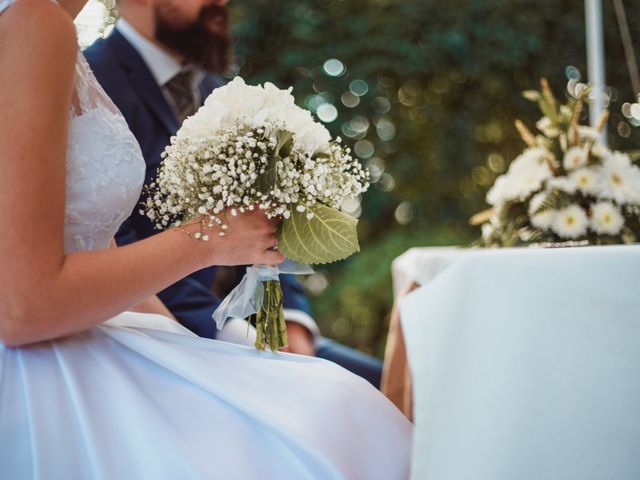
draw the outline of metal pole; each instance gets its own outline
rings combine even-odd
[[[638,66],[625,12],[624,6],[622,0],[613,0],[621,37],[623,43],[630,79],[636,100],[637,102],[640,95],[640,78]]]
[[[593,127],[597,122],[605,108],[605,98],[604,91],[605,85],[604,52],[603,27],[602,18],[602,7],[601,0],[585,0],[586,31],[587,41],[588,75],[588,80],[593,88],[593,93],[590,105],[590,123]],[[606,129],[603,130],[601,141],[606,144]]]

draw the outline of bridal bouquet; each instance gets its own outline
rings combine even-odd
[[[264,86],[250,86],[238,77],[225,86],[214,90],[196,114],[186,120],[163,154],[163,161],[155,181],[150,186],[145,212],[159,229],[195,221],[200,222],[200,230],[194,237],[206,241],[213,234],[224,236],[228,227],[224,222],[224,214],[233,215],[258,208],[264,210],[268,217],[282,219],[278,232],[279,250],[289,261],[279,267],[262,265],[249,268],[245,277],[235,290],[225,299],[213,316],[219,329],[229,317],[248,317],[257,329],[256,348],[263,349],[268,345],[273,352],[287,343],[278,273],[310,273],[310,268],[304,264],[323,264],[346,258],[359,250],[356,228],[357,220],[341,211],[344,201],[359,195],[368,188],[368,175],[338,139],[332,140],[328,131],[313,119],[309,112],[296,106],[290,89],[282,90],[267,82]]]
[[[640,168],[634,164],[628,154],[611,150],[598,141],[607,119],[606,112],[594,128],[579,125],[579,119],[584,101],[589,92],[586,88],[564,105],[559,105],[545,80],[542,80],[542,90],[525,92],[525,97],[538,103],[544,116],[535,124],[540,133],[535,134],[519,121],[515,124],[528,147],[510,165],[506,174],[499,176],[487,195],[487,201],[492,208],[473,217],[471,223],[482,224],[482,243],[486,246],[511,246],[538,242],[551,243],[574,242],[587,244],[631,243],[640,239]]]

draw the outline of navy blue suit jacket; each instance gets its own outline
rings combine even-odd
[[[180,127],[161,90],[143,59],[134,48],[116,29],[105,39],[98,40],[91,46],[84,53],[98,81],[123,114],[131,130],[139,142],[147,165],[146,182],[155,176],[161,160],[161,153],[170,142],[170,138]],[[182,324],[200,336],[214,338],[217,330],[211,317],[221,300],[210,291],[216,274],[216,267],[210,267],[194,273],[159,293],[159,297]],[[133,213],[122,226],[115,238],[118,244],[127,244],[154,234],[152,223],[135,208]],[[310,307],[301,285],[295,277],[288,275],[281,275],[285,308],[295,309],[310,313]],[[207,75],[200,85],[201,98],[206,99],[213,89],[225,83],[219,76]]]

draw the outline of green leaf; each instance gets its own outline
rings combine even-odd
[[[557,126],[558,120],[558,115],[555,108],[555,104],[551,101],[549,97],[543,94],[539,100],[539,107],[543,114],[548,117],[551,121],[552,126]]]
[[[277,131],[276,136],[278,141],[274,153],[270,159],[265,171],[256,181],[256,186],[259,191],[264,194],[269,195],[271,191],[275,188],[278,182],[278,175],[277,162],[290,154],[293,146],[293,134],[287,131]]]
[[[293,134],[289,131],[279,130],[276,135],[278,141],[276,147],[275,151],[275,155],[281,158],[288,156],[291,152],[293,145]]]
[[[309,209],[314,215],[311,219],[307,219],[307,212],[292,211],[290,218],[283,221],[278,232],[279,244],[279,251],[286,257],[297,262],[309,264],[320,264],[331,263],[345,258],[359,251],[359,246],[357,236],[357,219],[335,209],[321,205],[317,205]]]
[[[269,164],[266,168],[263,174],[260,175],[256,181],[257,190],[266,195],[270,194],[271,190],[273,190],[277,184],[278,177],[277,173],[277,165],[278,157],[272,157],[269,162]]]

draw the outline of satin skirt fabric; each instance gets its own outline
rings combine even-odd
[[[77,335],[20,348],[9,348],[0,344],[0,479],[278,479],[345,479],[388,480],[408,478],[412,435],[411,425],[389,401],[365,381],[330,362],[296,355],[256,351],[252,348],[197,337],[173,321],[159,315],[126,312],[103,324]]]

